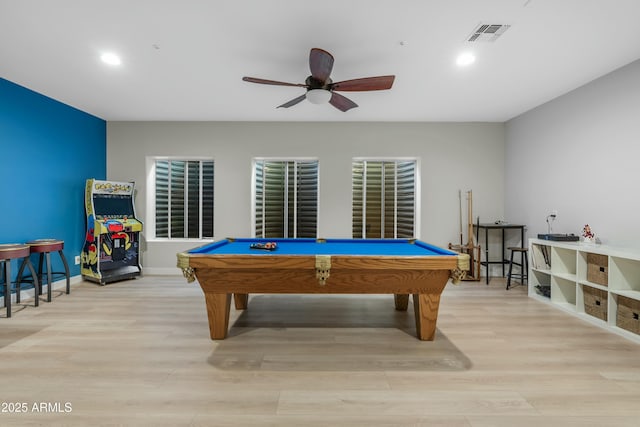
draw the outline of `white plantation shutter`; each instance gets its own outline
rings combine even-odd
[[[297,194],[295,200],[295,233],[296,237],[316,238],[317,234],[318,198],[318,161],[308,161],[306,162],[296,162],[296,171],[297,174],[296,185]],[[290,214],[290,219],[293,223],[294,219]],[[289,233],[291,237],[291,225]],[[290,203],[294,202],[290,198]]]
[[[416,162],[412,160],[408,161],[379,161],[359,160],[352,163],[352,189],[353,193],[352,210],[353,214],[352,225],[352,237],[357,238],[411,238],[415,236],[416,178]]]
[[[352,165],[352,238],[362,238],[365,234],[363,231],[364,218],[363,214],[364,204],[364,161],[354,161]]]
[[[214,168],[214,161],[186,160],[156,160],[155,165],[155,234],[157,238],[213,238]]]
[[[416,195],[416,161],[397,162],[397,188],[396,209],[397,215],[396,220],[397,236],[403,238],[410,238],[415,237]]]
[[[262,237],[265,235],[264,226],[264,213],[265,215],[264,200],[265,195],[264,188],[264,162],[254,162],[254,200],[255,232],[256,237]]]
[[[264,220],[264,235],[261,237],[287,237],[284,233],[285,209],[285,164],[281,162],[266,162],[264,168],[264,210],[263,214]]]
[[[155,166],[155,182],[156,186],[155,203],[156,228],[155,233],[156,237],[169,237],[169,184],[170,180],[169,171],[169,161],[156,161]]]
[[[308,237],[315,238],[317,233],[318,189],[318,161],[288,161],[256,160],[254,165],[255,223],[255,237],[273,238],[284,237]]]

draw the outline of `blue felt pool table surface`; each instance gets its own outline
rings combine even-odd
[[[189,251],[188,253],[194,255],[327,255],[382,256],[455,256],[459,254],[418,240],[410,239],[309,239],[305,238],[287,239],[237,238],[239,239],[224,239]],[[251,244],[275,242],[277,247],[274,251],[251,248]]]

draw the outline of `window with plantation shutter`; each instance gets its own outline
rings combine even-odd
[[[183,160],[164,159],[155,161],[155,238],[193,238],[200,239],[213,238],[214,178],[214,162],[210,160]]]
[[[413,238],[416,234],[416,190],[417,168],[415,160],[354,160],[352,164],[352,210],[353,214],[352,223],[352,238]]]
[[[304,237],[315,238],[317,234],[318,186],[318,160],[274,160],[256,159],[254,163],[254,196],[255,236],[263,238],[280,238],[284,237],[293,238]]]

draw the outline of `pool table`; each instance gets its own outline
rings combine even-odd
[[[468,267],[468,255],[452,252],[415,239],[281,239],[227,238],[178,254],[178,265],[189,282],[197,279],[205,295],[211,339],[220,340],[227,336],[232,294],[236,309],[247,309],[248,295],[252,293],[271,294],[285,293],[300,294],[394,294],[396,310],[407,310],[409,294],[413,294],[417,336],[421,340],[434,340],[440,296],[450,277],[456,282],[461,279]],[[253,244],[276,243],[274,250],[254,249]]]

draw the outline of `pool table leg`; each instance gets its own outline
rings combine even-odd
[[[433,341],[435,337],[436,325],[440,299],[440,294],[413,294],[414,309],[415,313],[417,336],[420,340]]]
[[[235,293],[234,296],[234,300],[235,308],[238,310],[246,310],[248,306],[248,294],[241,294]]]
[[[401,311],[407,311],[408,307],[409,294],[394,294],[395,308],[396,310]]]
[[[225,338],[227,334],[229,319],[231,298],[231,294],[223,293],[205,293],[205,297],[210,330],[211,339],[216,340],[221,340]]]

